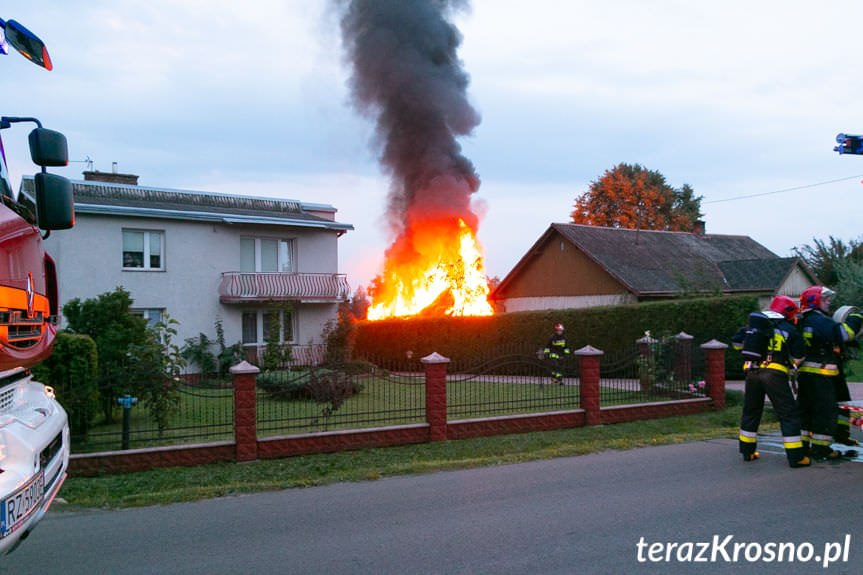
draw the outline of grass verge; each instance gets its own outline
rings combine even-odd
[[[724,411],[621,424],[443,442],[266,460],[243,464],[228,463],[186,468],[159,469],[139,473],[88,478],[74,477],[68,478],[59,495],[66,503],[55,504],[51,509],[112,508],[166,504],[261,491],[313,486],[348,481],[366,481],[392,476],[471,468],[581,455],[615,449],[630,449],[655,445],[673,444],[722,437],[735,438],[738,432],[743,393],[731,391],[727,393],[727,407]],[[776,428],[776,420],[768,407],[761,430]]]

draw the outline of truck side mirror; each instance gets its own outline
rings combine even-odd
[[[59,230],[72,228],[74,224],[74,202],[72,184],[70,180],[58,175],[45,172],[39,172],[34,176],[37,214],[39,227],[45,230]]]
[[[8,20],[5,24],[5,36],[7,41],[11,45],[27,58],[36,64],[52,71],[52,63],[45,46],[42,40],[21,24],[14,20]]]
[[[31,131],[28,138],[32,162],[42,167],[51,166],[58,167],[68,165],[68,152],[67,141],[65,135],[56,131],[39,127]]]

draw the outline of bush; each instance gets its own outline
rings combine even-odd
[[[306,398],[306,386],[308,382],[308,378],[306,374],[283,371],[266,371],[258,374],[256,379],[257,387],[263,390],[272,399],[286,401],[301,399]]]
[[[88,335],[95,341],[98,351],[98,386],[105,422],[111,422],[116,398],[126,393],[137,395],[140,389],[150,385],[152,381],[136,378],[136,355],[132,351],[145,349],[149,352],[154,350],[157,343],[148,335],[147,322],[131,313],[132,299],[129,292],[118,286],[113,292],[106,292],[96,297],[82,301],[78,298],[72,299],[63,306],[63,312],[70,333]]]
[[[320,403],[342,404],[343,400],[355,394],[361,393],[365,388],[364,384],[352,376],[362,373],[368,373],[369,368],[368,364],[359,363],[347,365],[345,370],[337,370],[324,369],[305,371],[267,371],[259,373],[256,380],[257,387],[264,391],[271,399],[285,401],[310,399]]]
[[[230,375],[229,371],[231,367],[239,363],[244,357],[242,343],[238,342],[230,346],[226,345],[222,320],[217,318],[215,326],[217,336],[215,341],[211,340],[206,334],[200,332],[197,337],[187,338],[181,352],[183,359],[197,365],[204,380],[209,376],[215,374],[219,380],[228,379]],[[218,349],[218,353],[213,352],[214,344]]]
[[[71,434],[78,436],[86,436],[94,419],[100,411],[98,380],[98,357],[96,345],[92,338],[86,335],[77,335],[62,331],[57,334],[54,344],[52,355],[39,365],[33,368],[34,379],[54,388],[58,400],[68,413]]]

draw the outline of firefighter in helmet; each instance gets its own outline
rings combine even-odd
[[[739,449],[744,461],[753,461],[759,458],[757,448],[757,432],[763,412],[765,395],[769,398],[780,423],[787,459],[792,468],[809,466],[811,462],[805,453],[801,437],[801,423],[798,405],[789,385],[789,373],[802,361],[805,351],[804,341],[792,322],[798,311],[798,306],[790,297],[782,295],[774,298],[769,308],[757,315],[764,318],[770,327],[761,328],[767,332],[754,338],[763,349],[757,350],[759,359],[746,362],[745,394],[739,433]],[[742,328],[731,342],[736,349],[744,349],[743,339],[747,328]]]
[[[844,322],[836,322],[828,313],[834,291],[824,286],[817,285],[805,289],[800,296],[802,316],[798,324],[806,345],[806,356],[799,369],[798,382],[804,444],[811,443],[811,453],[816,460],[836,460],[843,454],[831,448],[838,419],[837,387],[842,395],[847,394],[847,384],[843,387],[841,375],[842,348],[860,334],[863,316],[859,311],[850,313]]]
[[[564,333],[564,326],[560,323],[554,324],[554,332],[550,338],[544,350],[545,356],[551,360],[551,374],[553,383],[563,384],[563,356],[571,354]]]

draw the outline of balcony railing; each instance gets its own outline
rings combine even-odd
[[[256,273],[236,272],[223,272],[219,289],[220,301],[224,303],[238,303],[275,300],[294,300],[306,303],[327,303],[344,301],[350,298],[350,289],[345,275],[341,274],[260,272]]]

